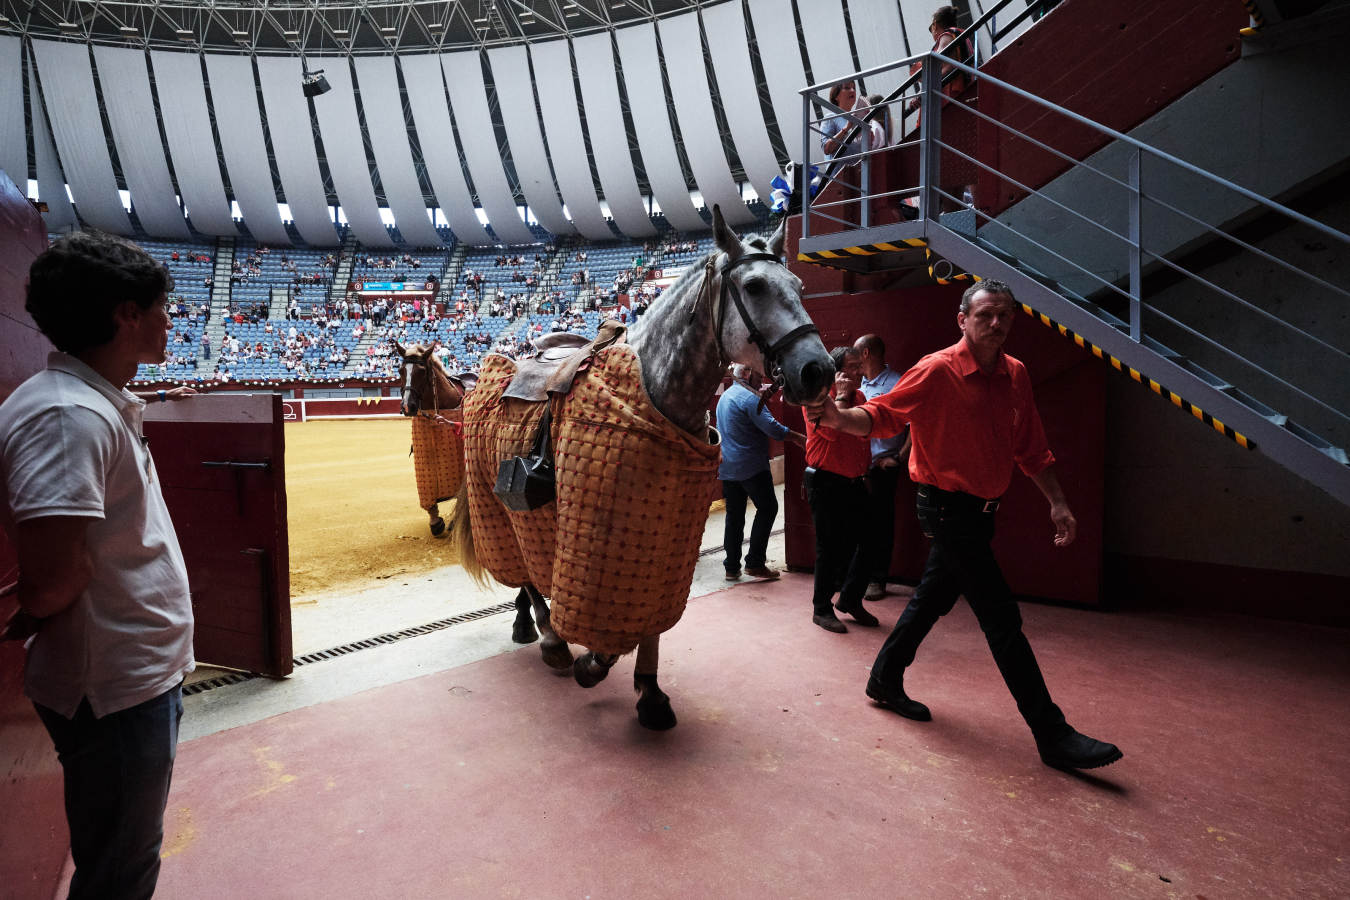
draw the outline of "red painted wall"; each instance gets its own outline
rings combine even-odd
[[[1126,132],[1240,57],[1239,30],[1249,23],[1241,3],[1225,0],[1178,3],[1168,0],[1064,0],[1046,17],[981,67],[986,73],[1113,129]],[[1107,143],[1099,134],[985,82],[979,86],[979,110],[989,116],[1081,160]],[[979,157],[1004,174],[1037,189],[1065,170],[1068,164],[986,121],[978,126]],[[981,169],[976,202],[996,215],[1026,194]]]
[[[50,898],[55,894],[68,848],[68,835],[63,814],[61,773],[52,744],[29,702],[22,694],[23,648],[16,642],[0,643],[0,808],[0,894],[10,898]],[[24,309],[25,286],[30,262],[47,247],[46,228],[39,215],[4,173],[0,171],[0,400],[8,396],[18,384],[43,367],[51,345],[38,331]],[[0,531],[0,584],[12,583],[17,573],[16,556],[8,538]],[[0,619],[7,618],[16,605],[12,598],[0,599]]]
[[[1032,481],[1017,473],[998,513],[998,533],[993,545],[1009,581],[1016,593],[1084,604],[1099,603],[1102,556],[1103,478],[1105,439],[1105,365],[1029,316],[1017,320],[1006,350],[1028,366],[1051,447],[1058,458],[1058,472],[1079,523],[1078,542],[1060,551],[1052,546],[1053,531],[1046,502]],[[960,336],[955,319],[963,286],[932,286],[810,298],[805,305],[830,347],[851,342],[866,332],[879,334],[886,343],[888,364],[902,372],[924,355],[954,343]],[[800,483],[804,460],[801,450],[788,446],[785,496],[786,548],[788,566],[805,569],[814,566],[814,533]],[[914,515],[914,487],[903,481],[896,498],[897,535],[892,564],[893,577],[917,584],[928,548]],[[794,427],[800,428],[799,411]]]

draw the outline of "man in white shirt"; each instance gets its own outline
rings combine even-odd
[[[5,626],[3,638],[28,637],[24,687],[53,740],[64,771],[65,804],[75,867],[70,897],[150,897],[158,876],[164,812],[175,757],[183,677],[193,669],[193,623],[186,569],[141,426],[145,401],[125,389],[140,363],[163,363],[169,320],[163,304],[173,283],[165,267],[134,245],[111,236],[75,233],[58,241],[31,266],[26,309],[56,348],[46,368],[23,383],[0,407],[0,519],[19,553],[18,611]],[[147,395],[164,402],[170,391]],[[194,391],[177,387],[174,399]]]

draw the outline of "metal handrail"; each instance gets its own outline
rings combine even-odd
[[[1141,212],[1145,204],[1166,212],[1201,235],[1215,237],[1337,297],[1350,299],[1350,291],[1303,269],[1184,210],[1164,196],[1146,192],[1142,185],[1142,161],[1165,163],[1221,193],[1242,198],[1261,212],[1275,213],[1291,224],[1297,224],[1341,245],[1350,246],[1350,235],[1159,149],[945,55],[931,51],[867,70],[851,78],[864,77],[921,61],[926,65],[861,118],[864,123],[874,118],[912,86],[920,84],[923,122],[933,124],[904,146],[920,145],[919,218],[936,218],[936,205],[944,198],[960,205],[962,201],[938,185],[939,155],[951,154],[1004,182],[1117,240],[1129,254],[1129,290],[1088,268],[979,209],[974,210],[977,222],[1005,229],[1027,247],[1086,279],[1130,303],[1129,339],[1143,345],[1145,313],[1154,330],[1163,325],[1175,327],[1264,378],[1343,421],[1350,422],[1350,416],[1321,399],[1143,299],[1142,273],[1145,263],[1175,272],[1201,289],[1208,290],[1324,352],[1329,351],[1336,360],[1350,359],[1349,353],[1167,257],[1171,250],[1149,251]],[[942,108],[955,101],[940,95],[939,63],[1081,126],[1123,148],[1128,155],[1128,181],[1067,154],[967,104],[960,109],[1065,162],[1075,170],[1091,174],[1127,191],[1130,225],[1124,234],[1040,190],[1025,184],[942,139]],[[804,200],[802,237],[808,237],[811,212],[823,206],[863,204],[862,227],[866,229],[869,200],[915,192],[913,188],[870,194],[865,181],[869,158],[894,149],[893,145],[831,158],[827,178],[847,165],[862,162],[864,184],[848,188],[857,195],[821,205]],[[810,93],[840,82],[836,79],[828,84],[814,85],[802,91],[806,126],[811,123]],[[833,136],[844,145],[856,138],[861,122]],[[804,127],[803,158],[810,158],[809,128]],[[832,221],[855,228],[860,225],[825,216]],[[821,106],[846,113],[822,100]]]

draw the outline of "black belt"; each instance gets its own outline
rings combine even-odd
[[[865,483],[865,476],[852,477],[840,475],[831,471],[809,466],[804,470],[808,477],[817,477],[822,475],[848,482]]]
[[[993,514],[999,507],[1002,498],[985,499],[968,493],[957,491],[946,491],[929,484],[919,484],[917,491],[919,495],[947,506],[970,510],[985,514]]]

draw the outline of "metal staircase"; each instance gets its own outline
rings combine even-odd
[[[922,89],[923,133],[899,144],[836,161],[819,194],[804,209],[798,260],[866,273],[927,267],[935,281],[990,277],[1007,283],[1026,312],[1238,444],[1258,451],[1350,506],[1350,462],[1342,446],[1350,437],[1350,329],[1344,314],[1350,295],[1330,264],[1350,251],[1350,235],[966,66],[957,67],[977,78],[981,99],[998,90],[1043,107],[1042,123],[1052,116],[1108,137],[1112,144],[1086,161],[1072,158],[1041,138],[1054,128],[1027,135],[968,106],[943,101],[936,80],[937,63],[928,54],[896,63],[929,62],[911,81]],[[1060,159],[1062,172],[1047,184],[1024,184],[1001,155],[987,153],[990,135],[1027,142]],[[1019,197],[1009,205],[964,209],[961,186],[941,177],[945,166],[979,170],[982,188],[996,179],[999,198]],[[1321,246],[1326,278],[1278,251],[1276,236],[1288,232],[1306,247]],[[979,121],[980,143],[942,139],[950,107]],[[810,106],[830,85],[806,88],[804,142],[816,139],[823,118],[814,118]],[[918,199],[918,217],[911,221],[899,205],[908,198]],[[1274,283],[1283,297],[1268,297]]]

